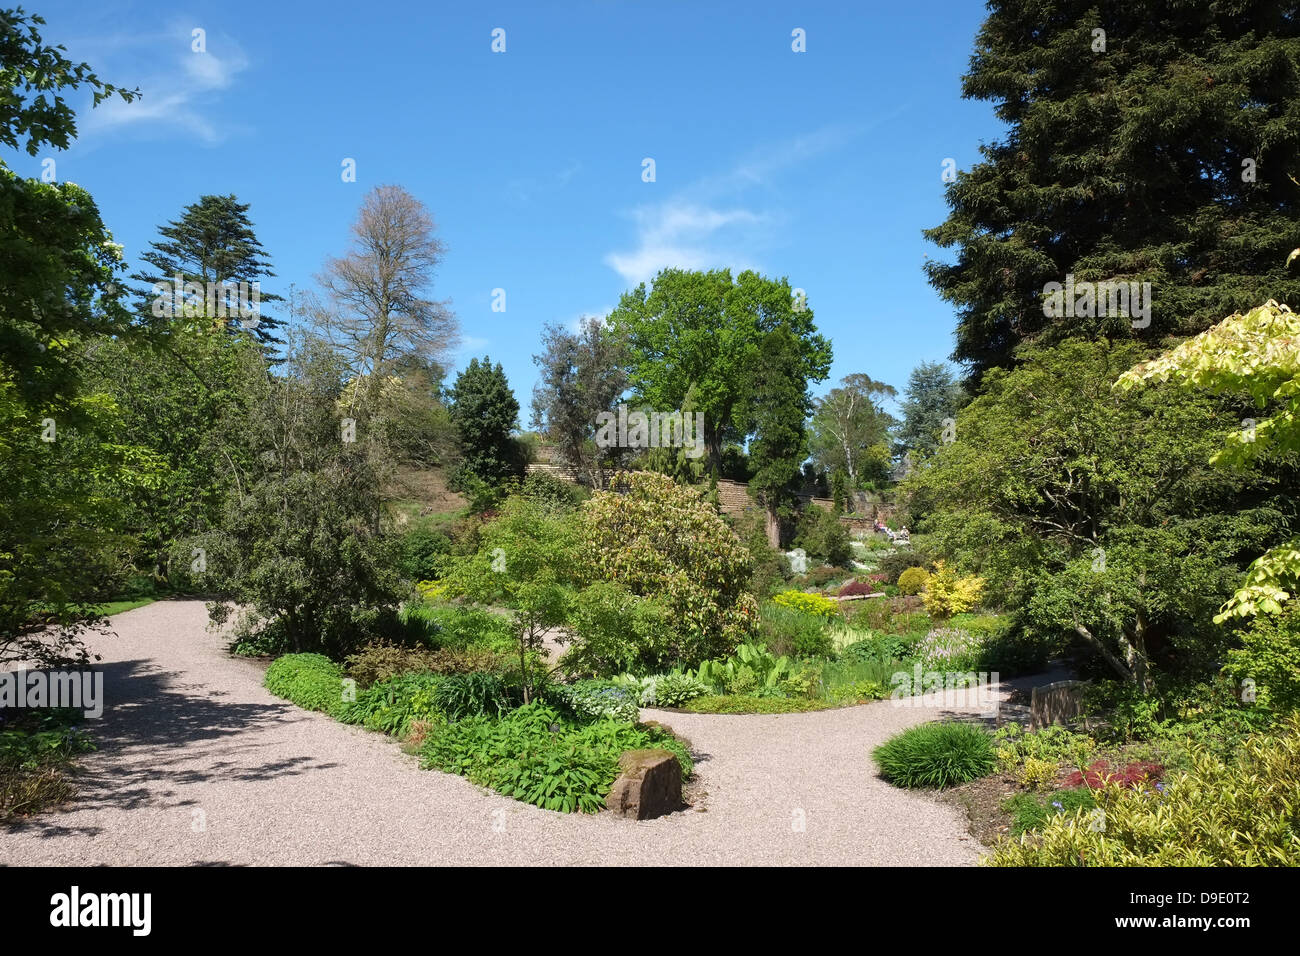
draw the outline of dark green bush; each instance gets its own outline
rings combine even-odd
[[[824,560],[827,564],[838,567],[847,567],[852,557],[852,549],[846,525],[833,513],[816,506],[809,506],[800,515],[793,543],[794,548],[802,548],[809,556]]]
[[[923,551],[908,548],[904,548],[892,552],[881,557],[877,565],[877,572],[888,575],[887,581],[896,581],[903,571],[912,567],[928,567],[932,562],[931,555]]]
[[[905,730],[875,749],[873,756],[885,778],[898,786],[943,788],[966,782],[993,772],[996,767],[996,759],[990,736],[984,731],[969,724],[936,722],[924,724]]]
[[[343,673],[340,666],[323,655],[312,653],[286,654],[272,662],[265,675],[264,686],[272,693],[309,710],[321,711],[337,717],[344,709],[347,703],[344,698]]]
[[[452,550],[452,539],[442,531],[426,526],[419,526],[405,532],[401,539],[400,567],[404,575],[415,581],[423,581],[441,578]]]

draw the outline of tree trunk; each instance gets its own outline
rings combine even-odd
[[[774,509],[770,508],[765,510],[766,528],[766,532],[769,544],[775,549],[780,550],[781,546],[780,523],[778,515]]]

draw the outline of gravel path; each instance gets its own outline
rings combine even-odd
[[[316,865],[637,864],[729,864],[970,865],[980,854],[956,809],[890,786],[876,776],[868,752],[900,728],[935,717],[939,711],[880,703],[825,712],[772,716],[713,716],[644,711],[690,739],[699,756],[693,808],[653,821],[547,812],[485,791],[456,776],[418,769],[416,760],[388,738],[300,710],[263,690],[261,666],[226,656],[222,637],[205,631],[206,615],[201,601],[170,601],[147,606],[115,617],[117,636],[97,639],[105,677],[106,716],[90,725],[101,749],[81,759],[80,796],[73,804],[0,832],[0,864],[129,865],[202,864]]]

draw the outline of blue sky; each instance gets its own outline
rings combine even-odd
[[[204,193],[235,193],[245,203],[279,277],[268,289],[311,288],[325,258],[346,251],[350,224],[365,192],[376,184],[399,183],[428,205],[449,248],[434,293],[450,300],[465,337],[456,366],[485,353],[503,364],[527,417],[541,326],[610,310],[623,292],[664,266],[754,268],[805,289],[818,326],[835,344],[831,379],[813,387],[821,395],[843,375],[862,371],[901,388],[915,363],[945,358],[952,348],[953,312],[923,280],[923,257],[943,255],[919,234],[945,217],[941,170],[947,157],[966,169],[1001,128],[988,105],[960,100],[960,84],[984,10],[976,0],[945,0],[943,4],[715,2],[326,2],[80,3],[29,4],[48,21],[43,37],[93,65],[103,80],[142,89],[140,102],[79,108],[80,138],[67,152],[3,155],[18,173],[38,177],[44,157],[55,156],[58,177],[88,187],[133,267],[157,229]],[[356,159],[357,183],[341,181],[343,158]],[[492,289],[506,289],[506,312],[491,311]],[[506,53],[490,50],[494,28],[505,29]],[[791,51],[793,29],[806,31],[806,53]],[[656,182],[641,181],[645,157],[656,160]],[[205,30],[206,53],[191,51],[195,28]]]

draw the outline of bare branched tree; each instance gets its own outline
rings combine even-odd
[[[447,354],[458,340],[458,324],[447,304],[427,297],[446,246],[435,235],[435,220],[421,202],[400,186],[387,185],[374,188],[365,198],[352,229],[353,247],[343,258],[328,258],[323,273],[317,277],[324,296],[308,306],[314,324],[326,340],[341,353],[359,384],[352,391],[352,411],[373,411],[380,396],[383,381],[392,374],[400,359],[413,360],[445,368]]]

